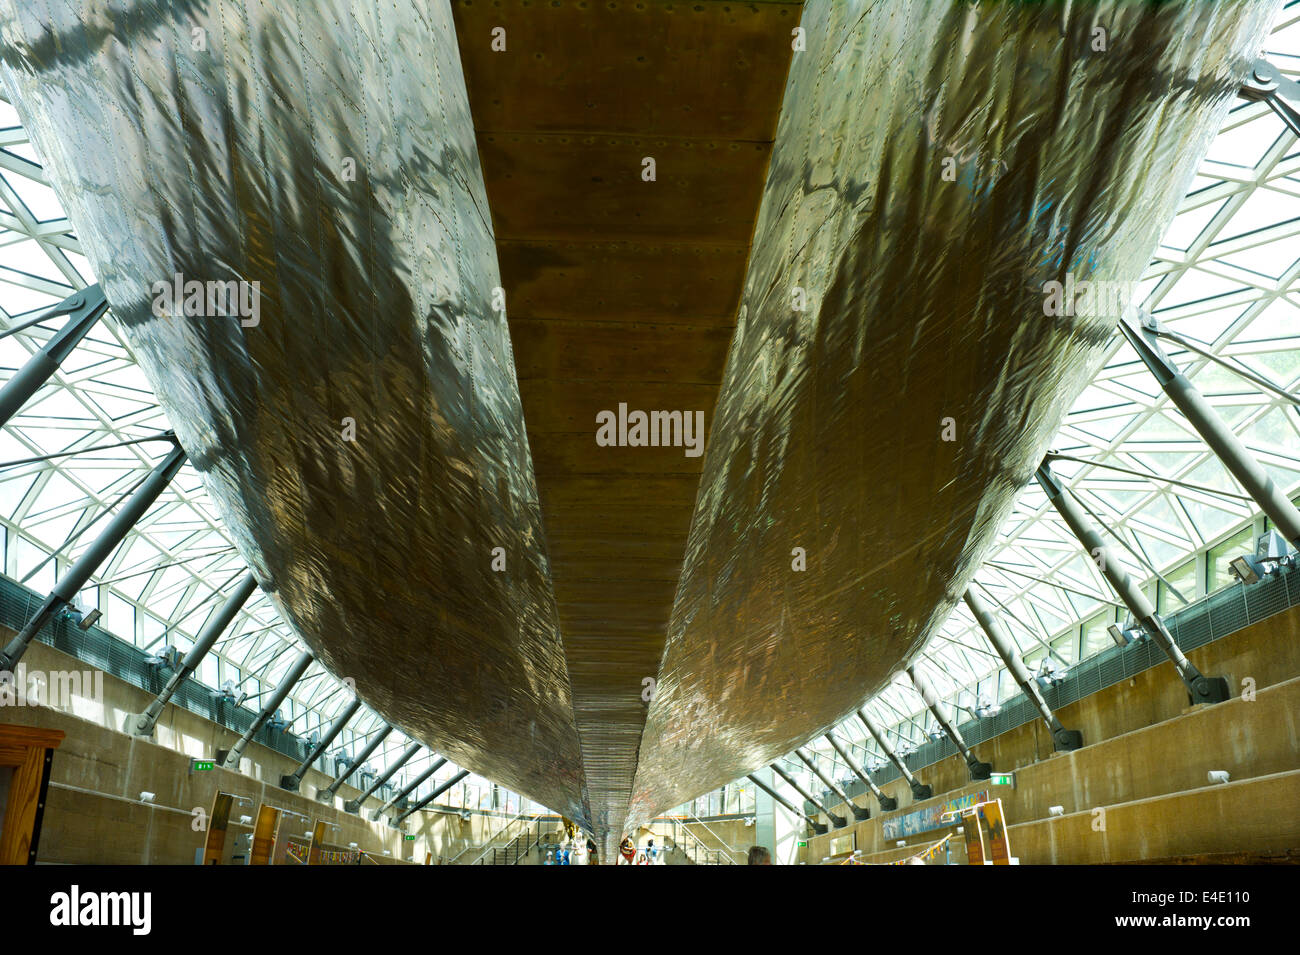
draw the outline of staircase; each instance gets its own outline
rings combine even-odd
[[[696,821],[718,840],[719,846],[710,846],[678,819],[658,819],[652,824],[651,831],[663,849],[670,853],[667,858],[670,863],[700,865],[736,865],[738,851],[727,844],[701,821]]]
[[[505,845],[492,847],[476,861],[474,865],[516,865],[540,844],[542,834],[542,824],[540,820],[529,825]]]
[[[554,820],[547,821],[539,819],[526,824],[523,831],[504,844],[488,846],[471,865],[518,865],[528,859],[536,849],[539,859],[548,848],[558,848],[563,838],[563,831],[554,827]]]

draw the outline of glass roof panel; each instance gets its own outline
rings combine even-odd
[[[1236,363],[1291,394],[1300,393],[1300,159],[1295,137],[1264,104],[1242,102],[1233,108],[1140,285],[1141,307],[1203,351]],[[5,550],[5,574],[42,590],[90,543],[106,512],[158,461],[166,446],[156,440],[96,451],[86,449],[155,437],[169,425],[111,318],[96,326],[46,387],[0,433],[0,520],[13,542]],[[1140,559],[1117,545],[1117,559],[1141,581],[1153,577],[1144,560],[1164,574],[1185,563],[1198,548],[1239,530],[1256,511],[1252,502],[1164,483],[1171,478],[1236,496],[1242,491],[1174,408],[1130,349],[1117,338],[1105,365],[1068,414],[1052,447],[1086,460],[1054,465],[1069,487]],[[170,640],[187,646],[244,568],[196,473],[188,465],[92,580],[93,600],[116,625],[129,625],[120,608],[134,605],[143,645]],[[1026,487],[977,575],[1023,653],[1033,654],[1086,616],[1113,606],[1113,594],[1033,481]],[[10,103],[0,104],[0,331],[35,317],[94,278]],[[1278,481],[1292,493],[1300,488],[1300,413],[1285,398],[1171,341],[1166,349]],[[958,605],[924,650],[923,669],[951,700],[973,707],[1007,691],[985,680],[1001,666],[964,606]],[[273,681],[287,670],[301,643],[260,594],[249,601],[215,652],[225,664]],[[908,681],[895,679],[869,707],[896,738],[920,743],[931,720]],[[316,665],[291,693],[298,729],[338,714],[349,695]],[[1300,77],[1300,3],[1284,7],[1267,46],[1269,59],[1294,78]],[[0,382],[10,377],[58,328],[58,319],[0,337]],[[364,709],[341,738],[355,751],[383,722]],[[381,768],[397,757],[409,740],[395,730],[369,762]],[[879,751],[854,717],[840,728],[860,753]],[[67,449],[76,455],[21,463]],[[1126,475],[1099,466],[1111,465],[1153,476]]]

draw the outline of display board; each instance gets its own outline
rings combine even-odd
[[[963,816],[963,832],[967,853],[967,861],[969,865],[984,865],[986,854],[985,835],[982,827],[973,813]]]
[[[987,848],[987,861],[994,865],[1011,865],[1011,857],[1009,840],[1003,815],[1001,799],[997,799],[979,806],[976,811],[978,826]]]
[[[948,824],[947,820],[958,813],[968,810],[988,799],[988,790],[982,790],[949,799],[937,804],[907,813],[887,817],[882,820],[882,834],[884,839],[891,841],[907,838],[924,832],[942,828]]]
[[[0,765],[3,769],[0,797],[0,864],[22,865],[35,863],[54,750],[65,737],[63,731],[16,725],[0,725]]]
[[[251,865],[272,865],[274,847],[277,839],[281,818],[280,810],[264,804],[259,807],[255,822],[250,862]]]
[[[205,842],[203,862],[204,866],[228,863],[226,842],[228,834],[230,813],[234,802],[234,796],[228,793],[218,792],[214,797],[212,808],[209,814]]]

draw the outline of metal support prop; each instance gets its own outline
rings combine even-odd
[[[931,798],[933,794],[932,787],[920,783],[890,745],[884,735],[877,726],[866,714],[864,708],[859,708],[856,712],[859,718],[885,754],[898,769],[909,785],[915,802]]]
[[[1117,560],[1113,559],[1099,533],[1091,526],[1078,503],[1057,480],[1046,462],[1038,467],[1037,479],[1053,505],[1062,517],[1137,621],[1172,662],[1180,678],[1187,688],[1191,703],[1218,703],[1230,698],[1227,682],[1223,677],[1206,677],[1187,659],[1150,603]]]
[[[0,671],[13,671],[32,640],[44,624],[62,608],[68,606],[98,568],[145,513],[181,467],[186,458],[185,452],[177,445],[162,461],[157,464],[109,523],[55,585],[48,597],[22,630],[8,644],[0,655]]]
[[[1051,732],[1055,751],[1077,750],[1083,746],[1081,731],[1066,729],[1053,712],[1042,695],[1037,684],[1020,658],[1013,642],[982,600],[969,587],[964,595],[965,601],[981,628],[1024,694],[1036,708]]]
[[[795,754],[841,801],[849,807],[856,821],[863,821],[870,818],[870,811],[865,807],[857,806],[842,788],[832,779],[822,772],[813,759],[797,748]]]
[[[76,292],[45,314],[42,318],[52,318],[65,314],[71,316],[66,324],[11,377],[0,392],[0,427],[6,424],[53,374],[85,335],[107,311],[108,304],[99,285],[95,284]]]
[[[825,736],[835,750],[863,783],[867,785],[876,798],[882,812],[889,812],[897,809],[897,800],[893,797],[886,795],[870,777],[868,773],[854,760],[848,750],[828,731]]]
[[[251,573],[247,573],[236,585],[217,612],[211,617],[200,634],[197,641],[186,655],[181,665],[162,690],[142,713],[129,716],[127,722],[127,731],[135,736],[152,737],[157,722],[170,699],[181,685],[197,668],[199,664],[229,625],[257,587],[257,582]]]
[[[469,770],[462,770],[455,775],[435,788],[431,793],[390,821],[390,825],[395,828],[399,827],[404,820],[413,813],[422,809],[436,798],[451,788],[470,774]]]
[[[1197,390],[1158,345],[1153,319],[1145,315],[1141,324],[1126,317],[1120,321],[1119,328],[1165,392],[1208,446],[1244,489],[1293,546],[1300,548],[1300,512]]]
[[[312,654],[304,649],[300,654],[285,676],[279,683],[250,727],[224,756],[220,762],[225,769],[238,770],[240,757],[248,743],[265,722],[281,704],[292,688],[303,675],[313,660]]]
[[[310,767],[324,752],[360,708],[361,702],[359,698],[355,698],[339,715],[301,763],[295,769],[291,774],[282,776],[280,784],[282,788],[296,792],[300,787],[302,778]]]
[[[842,828],[847,826],[847,819],[833,813],[803,788],[795,779],[780,768],[777,764],[773,763],[770,768],[778,775],[807,801],[811,803],[830,820],[831,824],[836,828]]]
[[[355,758],[349,762],[345,767],[332,781],[329,786],[317,793],[317,800],[330,801],[335,797],[338,789],[347,778],[359,769],[393,730],[392,724],[385,724]]]
[[[979,761],[973,752],[967,745],[956,725],[945,716],[939,705],[939,699],[926,679],[916,671],[914,666],[909,665],[905,670],[917,691],[940,726],[959,751],[967,763],[972,780],[985,780],[991,777],[992,767],[990,763]]]
[[[366,799],[375,792],[385,783],[408,761],[422,748],[422,744],[415,742],[411,742],[395,761],[378,776],[372,782],[356,799],[346,802],[344,806],[345,811],[352,813],[357,813]],[[362,762],[359,757],[358,763]]]
[[[439,756],[431,765],[414,780],[377,809],[371,816],[371,821],[378,821],[384,811],[403,800],[421,784],[430,777],[446,763],[447,759]]]
[[[1254,63],[1251,76],[1247,78],[1240,92],[1242,98],[1252,101],[1265,103],[1296,135],[1300,136],[1300,112],[1296,107],[1300,102],[1300,86],[1285,76],[1267,60],[1259,59]]]
[[[816,834],[824,834],[829,832],[829,827],[821,823],[796,806],[753,774],[749,774],[747,778],[776,801],[793,814],[805,819]]]

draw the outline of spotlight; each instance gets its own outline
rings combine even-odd
[[[155,793],[147,791],[142,791],[140,794],[140,801],[144,803],[153,803],[155,799]]]
[[[80,629],[84,631],[96,624],[102,615],[100,610],[93,609],[83,615],[77,624]]]
[[[1049,807],[1049,816],[1058,817],[1064,815],[1064,807],[1059,805]]]
[[[1062,681],[1067,671],[1063,668],[1058,670],[1057,665],[1050,657],[1044,657],[1035,676],[1036,681],[1042,688],[1047,689]]]
[[[1230,774],[1226,771],[1209,771],[1207,775],[1208,781],[1214,784],[1227,784],[1230,780]]]
[[[240,815],[239,821],[241,825],[250,825],[252,821],[252,817],[248,815]]]
[[[1232,559],[1229,564],[1230,573],[1238,580],[1245,585],[1252,585],[1258,582],[1266,572],[1262,564],[1255,560],[1253,556],[1242,555]]]
[[[1259,537],[1256,542],[1255,559],[1262,561],[1281,561],[1289,555],[1290,549],[1285,537],[1275,529],[1267,532]]]

